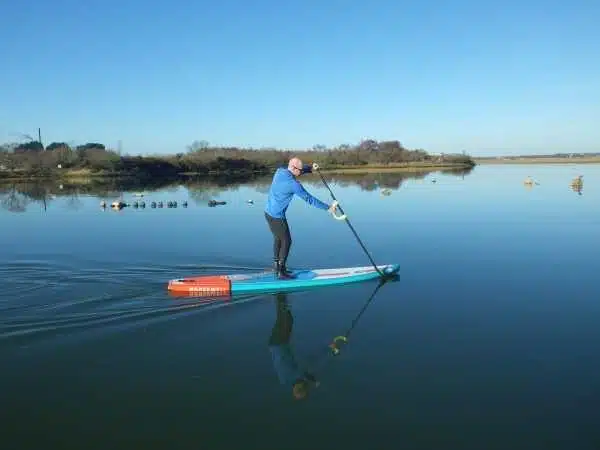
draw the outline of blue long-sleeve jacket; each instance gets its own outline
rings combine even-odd
[[[265,209],[265,212],[274,218],[285,218],[285,214],[294,194],[297,195],[310,205],[325,210],[329,209],[329,205],[316,198],[306,191],[302,185],[287,168],[282,167],[277,169],[274,174]],[[304,165],[304,172],[310,172],[310,166]]]

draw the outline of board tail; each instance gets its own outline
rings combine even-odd
[[[231,293],[231,281],[228,277],[215,275],[217,276],[204,276],[171,280],[168,284],[168,290],[174,293],[181,294],[207,295],[214,296],[229,296]]]

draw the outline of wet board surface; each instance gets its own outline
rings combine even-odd
[[[290,271],[295,278],[282,280],[276,278],[273,271],[268,271],[257,273],[248,273],[209,275],[182,278],[170,280],[168,286],[169,291],[184,294],[228,295],[235,294],[286,291],[328,286],[340,285],[371,280],[380,276],[373,266],[352,267],[323,269],[302,269]],[[385,264],[377,267],[387,275],[396,274],[399,270],[399,264]]]

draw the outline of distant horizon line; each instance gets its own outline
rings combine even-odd
[[[405,148],[410,151],[422,150],[432,156],[451,155],[459,155],[464,154],[473,158],[478,158],[529,157],[538,157],[562,155],[573,155],[600,156],[600,150],[580,151],[565,151],[543,152],[541,151],[533,153],[508,153],[480,154],[476,155],[465,150],[450,152],[435,152],[420,148]],[[267,151],[304,152],[322,152],[330,150],[334,151],[339,149],[331,149],[317,150],[310,148],[279,148],[270,146],[268,147],[244,147],[233,145],[228,146],[222,145],[209,146],[208,149],[217,149],[236,148],[242,151],[246,150],[263,151]],[[176,151],[163,153],[155,152],[141,152],[135,153],[123,152],[123,154],[133,155],[148,156],[183,153]]]

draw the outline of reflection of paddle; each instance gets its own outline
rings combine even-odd
[[[344,334],[336,336],[328,346],[327,353],[318,359],[314,365],[316,370],[312,370],[311,372],[320,372],[324,369],[328,362],[332,360],[331,356],[338,356],[341,351],[341,346],[348,343],[348,339],[351,333],[358,323],[360,319],[371,304],[380,288],[389,281],[397,281],[400,277],[396,274],[391,277],[380,278],[376,287],[357,315],[353,320],[350,326]],[[314,381],[318,387],[319,383],[315,378]]]
[[[372,302],[379,289],[389,280],[385,279],[380,279],[380,281],[371,295],[363,307],[359,312],[346,332],[342,335],[336,336],[333,340],[329,345],[329,349],[330,348],[333,355],[336,356],[340,353],[340,346],[348,342],[348,338],[350,334],[368,307]]]

